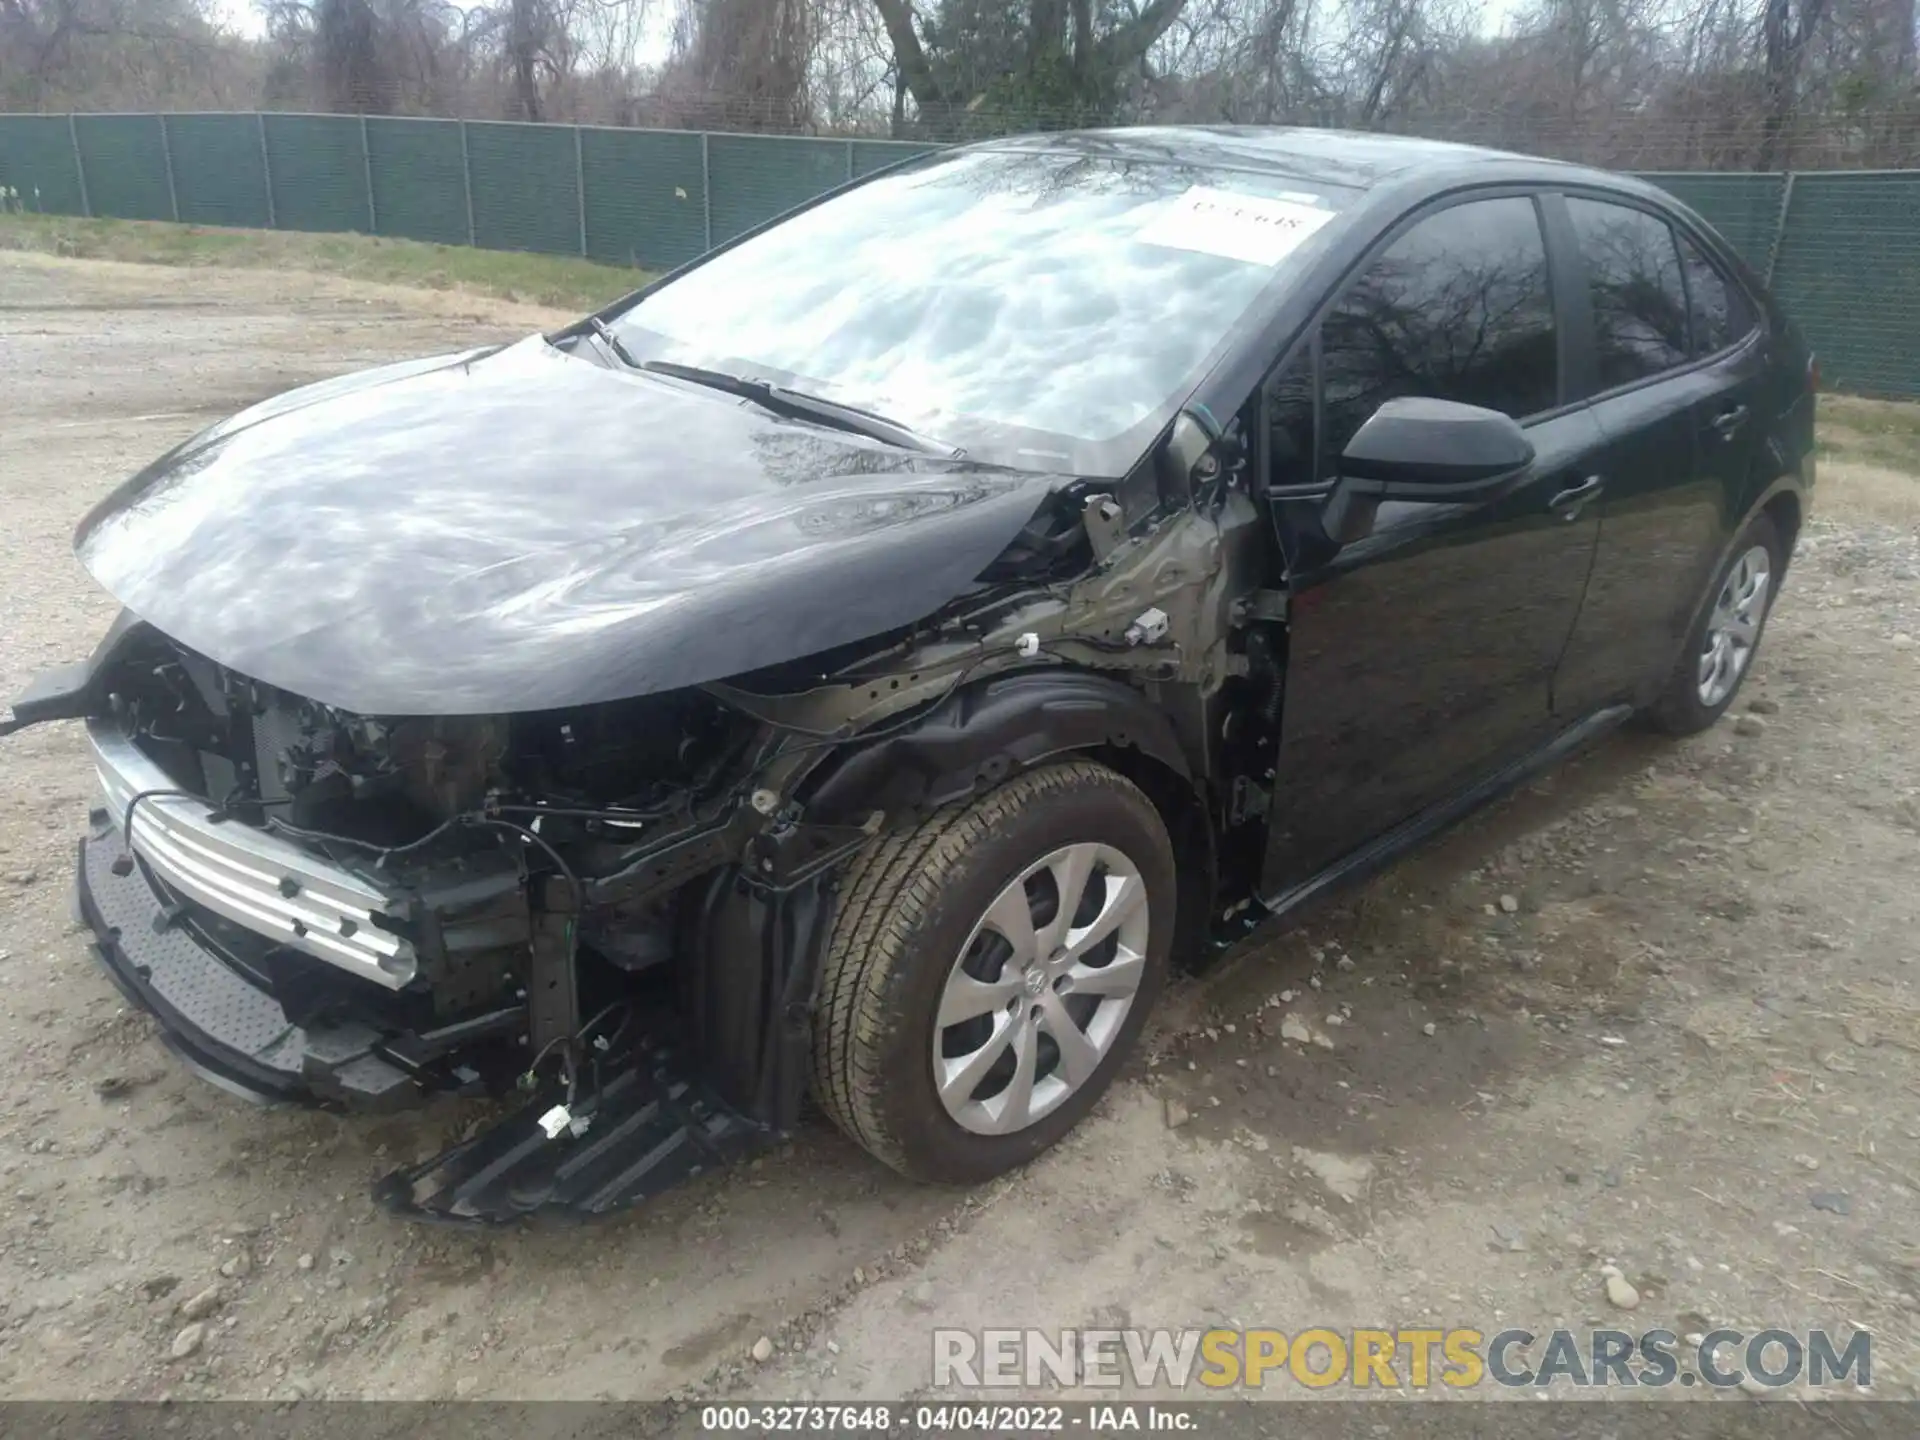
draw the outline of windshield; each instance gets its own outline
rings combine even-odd
[[[713,257],[610,319],[624,347],[641,361],[664,359],[765,379],[873,412],[990,461],[1025,468],[1117,476],[1130,467],[1255,300],[1348,195],[1283,177],[1056,153],[985,151],[946,156],[873,180]]]

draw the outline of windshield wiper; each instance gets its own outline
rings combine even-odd
[[[630,368],[639,368],[639,364],[613,330],[597,315],[589,315],[585,322],[620,362]]]
[[[671,361],[651,360],[638,363],[636,368],[695,383],[748,399],[766,408],[791,417],[814,420],[842,430],[906,448],[953,457],[962,456],[963,450],[923,435],[898,422],[869,411],[765,381]]]

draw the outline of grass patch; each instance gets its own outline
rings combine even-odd
[[[1920,532],[1920,473],[1839,460],[1821,462],[1814,499],[1815,514],[1844,514],[1869,518]]]
[[[0,249],[40,252],[72,257],[187,267],[221,266],[324,273],[358,280],[436,290],[458,290],[511,301],[580,312],[594,309],[650,280],[648,271],[597,264],[580,258],[485,250],[355,234],[315,234],[40,215],[0,215]]]
[[[1920,404],[1823,394],[1818,399],[1816,457],[1905,470],[1920,476]]]
[[[1818,466],[1818,482],[1814,501],[1817,511],[1851,513],[1907,527],[1920,528],[1920,404],[1873,400],[1824,394],[1819,397],[1815,452]]]

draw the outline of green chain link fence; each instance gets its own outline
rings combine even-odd
[[[24,209],[49,213],[317,231],[348,231],[489,248],[583,255],[605,263],[666,270],[834,186],[932,147],[906,142],[351,116],[225,113],[152,115],[0,115],[0,187],[12,187]],[[1700,212],[1766,276],[1821,357],[1823,379],[1838,390],[1920,399],[1920,171],[1769,174],[1655,173],[1646,177]]]

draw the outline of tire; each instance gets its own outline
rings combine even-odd
[[[1778,533],[1770,518],[1762,514],[1752,519],[1731,548],[1730,557],[1716,574],[1662,694],[1644,714],[1651,727],[1676,737],[1699,733],[1714,724],[1734,702],[1756,655],[1784,568],[1785,557]],[[1720,683],[1708,686],[1706,670],[1709,648],[1716,634],[1727,636],[1726,644],[1739,645],[1729,624],[1730,619],[1743,619],[1750,625],[1743,652],[1727,651]],[[1765,556],[1766,573],[1756,603],[1729,616],[1729,601],[1738,599],[1756,556]]]
[[[1061,1139],[1097,1101],[1122,1063],[1165,979],[1175,922],[1175,860],[1165,827],[1150,800],[1123,776],[1095,763],[1074,760],[1024,773],[969,803],[941,811],[910,831],[880,838],[848,867],[823,963],[813,1045],[815,1098],[841,1129],[884,1163],[915,1180],[962,1185],[980,1183],[1028,1161]],[[1036,929],[1032,950],[1048,951],[1060,896],[1083,870],[1087,877],[1076,930],[1095,915],[1117,926],[1074,965],[1037,955],[1024,966],[1006,932],[1019,933],[1023,913]],[[1088,1045],[1063,1048],[1055,1033],[1070,1022]],[[997,1045],[991,1067],[977,1080],[964,1074]],[[936,1063],[949,1077],[947,1101],[936,1081]],[[1014,1105],[1018,1094],[1030,1097],[1024,1113]],[[958,1011],[992,1005],[961,1019]]]

